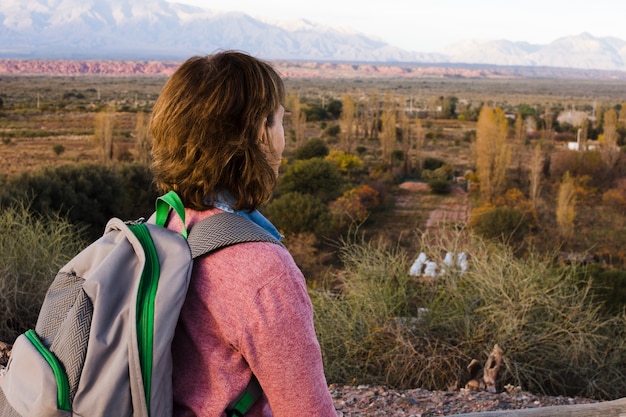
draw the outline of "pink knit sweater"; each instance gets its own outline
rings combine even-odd
[[[173,345],[175,417],[191,416],[206,417],[223,416],[225,408],[246,386],[252,373],[256,374],[265,394],[246,416],[279,416],[335,417],[336,413],[324,376],[320,350],[314,329],[312,308],[303,277],[288,251],[278,245],[264,242],[249,242],[228,247],[196,260],[187,297],[182,310]],[[201,212],[186,210],[187,226],[191,227],[200,220],[220,211],[214,209]],[[181,223],[177,216],[173,216],[168,228],[181,231]]]

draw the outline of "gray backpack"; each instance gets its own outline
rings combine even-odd
[[[9,363],[0,372],[0,416],[65,417],[69,416],[152,417],[171,417],[173,408],[171,345],[179,315],[188,287],[194,259],[216,249],[241,242],[258,241],[279,242],[256,224],[236,214],[222,213],[211,216],[195,225],[189,232],[176,233],[164,227],[172,207],[184,222],[184,207],[176,194],[171,192],[157,199],[155,215],[147,222],[140,221],[126,223],[118,219],[110,219],[102,237],[83,250],[58,272],[45,297],[35,328],[19,336],[14,343]],[[242,416],[261,393],[254,377],[248,388],[228,410]]]

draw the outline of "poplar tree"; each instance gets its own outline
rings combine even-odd
[[[424,146],[425,133],[422,124],[421,119],[417,118],[415,120],[415,136],[414,134],[415,142],[415,146],[413,155],[416,162],[416,167],[415,167],[418,172],[422,170],[422,163],[423,159],[421,153]]]
[[[579,148],[577,148],[581,151],[586,151],[587,149],[587,144],[589,132],[589,121],[585,119],[582,123],[580,128],[578,132],[578,136],[577,140]]]
[[[394,149],[396,141],[396,122],[397,122],[395,102],[388,92],[385,98],[384,108],[381,117],[382,124],[380,138],[382,149],[382,156],[383,164],[390,167],[392,166],[392,153]]]
[[[515,141],[522,145],[524,133],[524,122],[523,117],[521,113],[518,113],[516,117],[515,124]]]
[[[553,141],[553,130],[552,126],[554,117],[552,113],[546,108],[546,112],[544,114],[544,119],[543,140],[547,143],[552,143]]]
[[[517,113],[515,121],[514,130],[515,137],[514,144],[516,148],[515,156],[517,163],[518,179],[519,177],[520,181],[523,174],[523,166],[526,152],[523,152],[524,144],[524,122],[523,117],[521,113]]]
[[[406,112],[404,104],[404,99],[402,96],[400,99],[401,106],[399,110],[398,117],[398,122],[401,134],[402,145],[402,149],[404,154],[404,176],[408,175],[411,170],[411,158],[410,160],[411,149],[414,145],[412,138],[413,136],[411,131],[410,120]]]
[[[100,149],[103,162],[110,162],[113,158],[113,130],[114,108],[114,104],[110,103],[107,107],[99,112],[95,118],[95,123],[94,136],[96,144]]]
[[[530,182],[529,191],[529,197],[532,202],[534,208],[537,208],[537,203],[539,198],[540,192],[540,183],[543,165],[543,161],[541,147],[538,143],[535,147],[532,158],[530,164],[529,178]]]
[[[617,130],[617,112],[612,108],[605,111],[603,115],[603,130],[601,148],[601,155],[603,160],[607,167],[611,168],[615,166],[619,158],[619,148],[617,145],[617,139],[618,135]]]
[[[305,137],[306,123],[306,116],[302,109],[302,106],[299,98],[295,92],[292,92],[289,96],[287,102],[288,107],[291,113],[291,117],[293,138],[296,148],[297,148],[303,145]]]
[[[140,162],[145,164],[149,162],[150,158],[151,142],[148,131],[148,119],[144,111],[138,111],[136,117],[136,121],[135,134],[137,150],[137,160]]]
[[[506,186],[506,170],[511,158],[510,146],[507,144],[508,128],[508,124],[504,112],[500,107],[493,109],[486,105],[481,110],[477,123],[476,142],[475,150],[476,154],[476,168],[479,179],[481,195],[486,202],[490,202],[504,191]]]
[[[343,150],[348,153],[352,153],[353,135],[356,109],[355,106],[355,102],[350,95],[347,94],[342,97],[342,110],[340,122],[341,122],[341,136],[343,140]]]
[[[619,117],[618,122],[619,127],[626,127],[626,102],[622,102],[621,106],[619,113]]]
[[[576,204],[576,200],[574,178],[570,176],[569,172],[566,172],[563,178],[558,192],[556,212],[556,220],[559,234],[564,240],[572,237],[574,230],[574,220],[576,216],[575,206]]]
[[[378,96],[374,91],[369,96],[369,104],[366,111],[366,121],[365,136],[372,139],[377,139],[379,131],[378,127],[378,123],[380,112],[380,108]]]

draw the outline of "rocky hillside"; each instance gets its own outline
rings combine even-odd
[[[310,62],[288,61],[272,61],[278,71],[286,78],[457,78],[480,79],[515,78],[541,78],[626,80],[626,72],[616,71],[589,70],[528,67],[504,67],[480,65],[433,65],[369,63]],[[0,59],[0,75],[104,75],[113,76],[136,75],[170,75],[182,61],[143,61],[121,60],[38,60]]]
[[[0,74],[15,75],[35,75],[39,74],[52,75],[78,75],[82,74],[107,75],[169,75],[177,68],[180,63],[176,62],[138,61],[102,61],[80,60],[28,60],[6,59],[0,61]]]

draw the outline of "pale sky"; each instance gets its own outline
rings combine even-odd
[[[191,4],[214,11],[242,11],[254,17],[263,17],[280,20],[305,18],[316,23],[341,27],[348,27],[362,33],[379,38],[393,45],[410,51],[433,52],[442,47],[465,39],[526,41],[535,44],[547,44],[561,37],[587,32],[596,37],[616,37],[626,41],[626,1],[622,0],[454,0],[242,0],[231,0],[219,2],[208,0],[168,0],[174,2]]]

